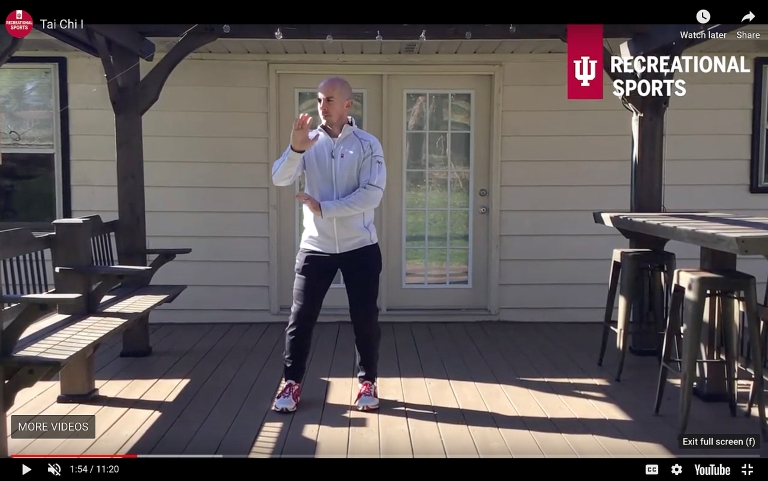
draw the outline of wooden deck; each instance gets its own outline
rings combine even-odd
[[[282,325],[155,325],[152,336],[155,352],[150,358],[120,359],[118,337],[100,349],[97,362],[97,385],[106,399],[86,405],[55,404],[58,387],[55,382],[41,383],[20,393],[10,414],[96,414],[96,440],[9,439],[10,454],[104,454],[123,453],[248,455],[252,456],[429,457],[650,457],[705,454],[711,455],[768,454],[768,449],[747,451],[713,450],[703,451],[679,450],[676,429],[678,388],[668,387],[661,417],[652,414],[658,368],[655,359],[629,356],[621,383],[613,382],[616,354],[609,349],[603,368],[596,366],[599,343],[599,325],[491,323],[383,324],[379,385],[382,402],[380,412],[362,413],[348,408],[356,392],[354,338],[349,324],[318,324],[299,411],[290,415],[273,413],[269,408],[281,381]],[[695,398],[691,416],[691,433],[758,433],[755,408],[752,418],[730,418],[726,404],[706,404]]]

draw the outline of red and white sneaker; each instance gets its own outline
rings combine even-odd
[[[365,411],[378,409],[379,405],[377,386],[369,381],[365,381],[360,384],[358,394],[355,401],[358,410]]]
[[[285,385],[276,398],[273,409],[278,412],[286,413],[296,411],[300,399],[301,385],[296,383],[293,381],[286,381]]]

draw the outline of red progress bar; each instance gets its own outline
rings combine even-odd
[[[67,454],[55,455],[51,454],[47,455],[29,454],[16,454],[9,457],[14,458],[135,458],[139,457],[135,454],[111,455],[89,454],[81,454],[77,455],[73,454]]]

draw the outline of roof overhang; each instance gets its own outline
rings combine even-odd
[[[196,50],[197,54],[244,54],[270,56],[279,55],[293,56],[302,54],[344,56],[359,54],[406,55],[454,54],[497,55],[524,54],[563,54],[567,49],[564,41],[567,25],[513,25],[512,32],[509,25],[407,25],[345,25],[299,26],[305,30],[299,30],[290,25],[230,25],[228,29],[223,25],[91,25],[89,31],[44,30],[40,27],[24,39],[20,52],[56,52],[79,51],[98,56],[93,40],[119,43],[149,62],[154,55],[167,53],[185,33],[215,30],[218,39]],[[695,32],[709,29],[720,31],[736,29],[768,37],[768,25],[724,25],[704,26],[698,25],[604,25],[604,33],[608,50],[618,55],[624,42],[624,53],[652,52],[654,48],[669,42],[680,42],[680,28]],[[732,34],[723,39],[698,39],[684,48],[687,52],[750,54],[765,51],[764,40],[746,38],[738,39]],[[328,42],[326,31],[334,38]],[[426,40],[420,38],[424,29]],[[304,39],[300,36],[316,38]]]
[[[362,41],[366,40],[407,41],[430,40],[434,41],[493,40],[565,39],[567,24],[470,24],[461,25],[451,24],[404,24],[400,25],[378,24],[310,24],[298,25],[234,24],[181,25],[173,24],[92,24],[83,29],[44,29],[42,24],[35,24],[36,29],[62,42],[90,55],[98,57],[95,35],[103,37],[106,42],[118,44],[146,60],[151,61],[156,50],[155,44],[147,38],[180,38],[189,33],[213,33],[223,39],[292,40],[321,40]],[[606,38],[627,38],[651,30],[652,25],[635,24],[631,25],[608,25],[604,26]]]
[[[718,34],[726,34],[746,26],[735,24],[694,25],[684,24],[666,24],[664,25],[656,25],[653,29],[637,34],[620,45],[620,56],[625,57],[630,57],[652,55],[660,49],[670,46],[677,45],[681,47],[680,51],[708,41],[713,38],[718,38]],[[691,38],[683,38],[681,32],[687,32],[691,33]]]

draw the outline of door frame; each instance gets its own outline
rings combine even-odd
[[[501,62],[494,64],[443,65],[435,64],[409,65],[405,64],[391,65],[348,63],[354,61],[354,56],[345,57],[326,55],[312,56],[313,63],[268,63],[269,84],[268,97],[268,123],[271,127],[268,140],[270,167],[284,149],[279,145],[278,78],[280,74],[299,74],[316,75],[320,73],[339,76],[357,74],[382,76],[383,106],[388,105],[389,86],[388,75],[485,75],[491,77],[491,143],[490,174],[489,239],[487,312],[496,316],[499,312],[501,192],[501,175],[502,105],[504,71]],[[269,294],[270,313],[277,315],[281,313],[279,302],[279,275],[278,190],[270,181],[268,189],[269,197]],[[383,270],[380,296],[380,309],[382,314],[388,314],[386,289],[388,272]],[[382,145],[387,145],[389,138],[389,109],[382,108]],[[388,227],[386,206],[382,204],[381,230],[386,232]],[[405,311],[398,311],[399,314],[411,314]]]

